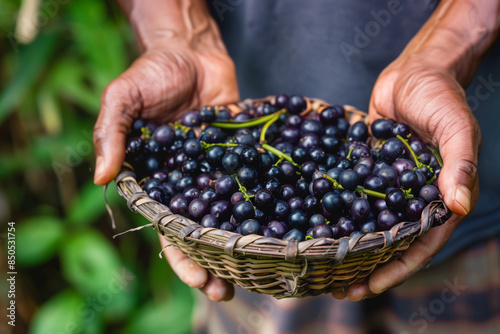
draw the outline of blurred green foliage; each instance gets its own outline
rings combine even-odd
[[[125,70],[137,55],[130,27],[115,2],[92,0],[67,1],[49,0],[41,1],[37,13],[31,20],[20,21],[18,16],[21,7],[32,1],[0,0],[0,185],[0,220],[5,234],[8,221],[16,221],[17,281],[17,308],[16,331],[38,334],[57,333],[189,333],[191,329],[191,316],[193,301],[191,290],[178,280],[164,260],[158,258],[159,244],[155,231],[149,229],[112,239],[115,233],[147,222],[128,210],[123,199],[118,196],[113,183],[106,193],[117,222],[117,230],[113,231],[105,208],[102,188],[93,184],[94,157],[92,143],[92,128],[99,110],[100,95],[107,84]],[[26,45],[17,42],[24,37],[15,33],[21,24],[32,24],[39,30],[35,39]],[[1,257],[6,258],[4,245]]]

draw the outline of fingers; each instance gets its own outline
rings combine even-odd
[[[122,163],[125,157],[125,143],[127,133],[133,121],[138,115],[141,108],[139,94],[127,82],[120,78],[118,78],[107,87],[102,96],[100,113],[95,125],[93,138],[96,157],[96,166],[94,178],[94,182],[99,185],[103,185],[108,183],[114,179],[119,172]]]
[[[438,138],[439,143],[440,153],[443,159],[443,167],[439,177],[439,187],[443,194],[446,205],[456,214],[463,215],[469,214],[475,203],[476,198],[473,194],[478,182],[478,175],[477,168],[479,149],[481,141],[481,134],[477,122],[470,112],[465,111],[455,114],[451,121],[447,121],[442,125],[444,128]]]
[[[226,281],[211,274],[209,274],[208,280],[205,286],[201,290],[213,301],[219,302],[220,301],[228,301],[232,299],[234,295],[234,286]]]
[[[445,244],[452,234],[456,227],[463,218],[459,216],[453,216],[447,223],[439,227],[434,228],[417,240],[404,252],[400,258],[392,261],[376,269],[370,276],[366,282],[354,284],[348,288],[346,293],[350,300],[356,301],[376,296],[388,289],[400,285],[416,272],[425,267]]]
[[[177,276],[185,283],[191,287],[201,289],[212,301],[226,301],[231,299],[234,295],[234,287],[226,281],[209,274],[207,270],[201,267],[189,257],[176,248],[172,247],[164,248],[169,244],[160,234],[159,236],[161,246],[166,259]]]
[[[179,250],[173,247],[169,247],[165,248],[169,244],[160,234],[159,237],[160,241],[165,256],[172,269],[179,278],[185,283],[191,287],[196,288],[200,288],[204,287],[208,280],[208,274],[207,270],[203,268],[198,265],[191,259],[186,255]]]

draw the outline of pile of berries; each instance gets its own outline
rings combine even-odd
[[[303,96],[279,94],[273,101],[260,103],[232,117],[232,111],[226,106],[205,106],[185,114],[180,123],[158,126],[138,118],[133,124],[126,149],[126,160],[133,165],[141,185],[151,198],[168,206],[172,212],[194,220],[204,227],[217,228],[246,235],[253,234],[298,241],[314,238],[337,238],[387,230],[399,222],[419,220],[426,205],[440,197],[437,180],[442,165],[439,153],[416,136],[407,125],[388,119],[379,119],[371,124],[371,138],[368,126],[362,121],[349,125],[343,106],[332,105],[303,117],[308,102]],[[371,148],[366,142],[372,142],[378,138],[377,148]]]

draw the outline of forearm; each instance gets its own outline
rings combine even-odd
[[[461,84],[465,86],[469,83],[481,61],[482,57],[497,37],[500,26],[500,0],[442,0],[431,17],[415,36],[402,53],[403,57],[417,56],[421,59],[446,70],[453,74]]]
[[[205,0],[117,0],[122,9],[130,22],[136,38],[140,52],[160,47],[168,47],[175,46],[179,43],[197,48],[203,45],[215,46],[224,49],[221,37],[217,25],[211,16]]]

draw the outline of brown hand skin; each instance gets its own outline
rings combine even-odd
[[[369,116],[371,122],[381,117],[388,117],[407,124],[425,141],[439,147],[443,160],[443,166],[438,183],[446,205],[455,214],[443,225],[432,229],[412,244],[399,259],[390,262],[376,269],[367,280],[352,285],[346,291],[333,293],[334,297],[340,299],[347,297],[354,301],[376,296],[388,289],[400,285],[416,272],[427,265],[448,240],[457,226],[475,206],[479,192],[477,166],[481,142],[481,134],[478,123],[467,104],[463,87],[469,83],[482,57],[498,33],[498,26],[500,1],[449,1],[442,1],[429,20],[412,40],[402,54],[381,73],[374,87],[369,108]]]
[[[203,0],[188,1],[132,0],[121,0],[120,4],[131,22],[142,54],[125,72],[107,86],[101,98],[101,108],[94,129],[94,144],[96,155],[96,169],[93,181],[98,185],[103,185],[112,181],[118,174],[125,157],[126,136],[134,120],[140,118],[162,124],[179,119],[184,111],[204,105],[224,104],[239,101],[239,96],[234,65],[223,44],[217,26],[211,17]],[[167,260],[180,279],[193,288],[199,288],[214,301],[230,300],[234,293],[234,287],[225,281],[214,277],[177,249],[173,247],[167,247],[164,251]],[[166,241],[160,236],[162,247],[167,245]]]

